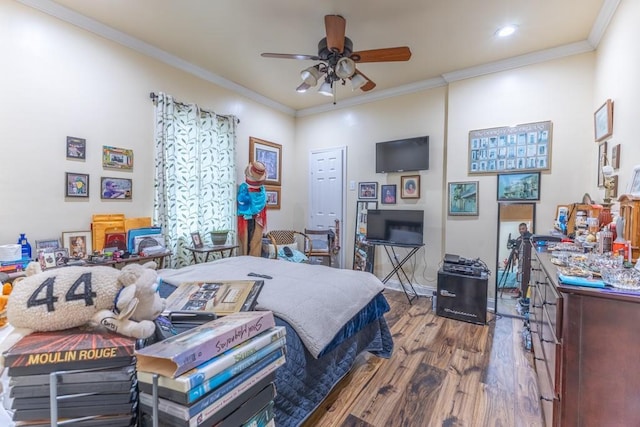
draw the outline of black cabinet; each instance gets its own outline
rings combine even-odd
[[[436,315],[478,324],[485,324],[487,315],[487,290],[488,278],[485,272],[480,276],[475,276],[446,272],[441,269],[438,273],[436,305]]]

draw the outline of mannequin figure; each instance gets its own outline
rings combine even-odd
[[[245,182],[239,186],[237,199],[238,213],[238,237],[240,245],[240,253],[244,255],[261,256],[262,246],[262,238],[263,232],[266,226],[266,192],[263,184],[266,178],[266,169],[264,164],[257,161],[253,161],[245,168]]]

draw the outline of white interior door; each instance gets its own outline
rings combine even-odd
[[[340,247],[344,248],[343,242],[344,232],[343,212],[344,206],[344,169],[346,153],[346,147],[314,151],[310,152],[310,178],[309,201],[309,217],[307,221],[307,228],[327,229],[335,227],[335,219],[339,221],[340,226],[339,243]],[[339,266],[343,265],[344,254],[341,249],[337,258]]]

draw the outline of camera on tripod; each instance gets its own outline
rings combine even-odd
[[[507,249],[517,249],[519,245],[517,239],[508,239],[507,244]]]

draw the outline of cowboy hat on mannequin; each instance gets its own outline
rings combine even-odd
[[[267,174],[265,165],[258,161],[252,161],[245,169],[245,182],[239,185],[237,200],[238,214],[238,236],[241,254],[246,255],[261,256],[263,231],[266,226],[266,192],[263,184]]]

